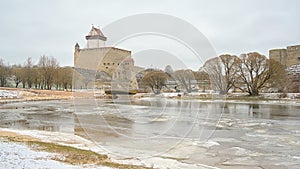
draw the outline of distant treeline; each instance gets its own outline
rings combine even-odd
[[[52,90],[52,89],[61,90],[72,90],[72,85],[73,67],[60,67],[58,62],[56,58],[43,55],[40,57],[38,62],[35,65],[31,57],[27,58],[24,64],[15,65],[11,65],[5,64],[1,58],[0,61],[0,87],[15,87],[43,89]]]

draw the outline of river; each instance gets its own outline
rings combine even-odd
[[[12,103],[3,105],[0,110],[0,127],[24,130],[39,130],[56,131],[75,134],[86,138],[95,142],[103,149],[119,159],[147,159],[153,157],[175,160],[193,168],[204,165],[222,168],[299,168],[300,160],[300,106],[292,103],[245,102],[238,102],[210,101],[184,100],[168,99],[160,97],[156,98],[130,99],[121,97],[113,100],[76,99],[69,101],[45,101]]]

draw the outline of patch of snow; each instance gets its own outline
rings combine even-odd
[[[209,140],[205,142],[194,141],[193,144],[193,145],[197,145],[201,147],[209,148],[213,146],[219,146],[220,145],[217,141],[211,140]]]
[[[239,140],[232,138],[213,138],[212,140],[219,142],[227,142],[236,143],[241,142]]]
[[[171,168],[174,169],[180,169],[184,168],[195,169],[218,169],[217,167],[207,166],[209,165],[197,164],[188,164],[182,163],[176,160],[171,159],[167,159],[158,157],[153,157],[151,158],[143,159],[144,163],[149,164],[153,164],[150,166],[154,168],[167,169]]]
[[[183,93],[173,92],[175,93],[163,93],[161,94],[165,97],[175,97],[179,95],[183,95]]]
[[[50,159],[58,155],[56,155],[51,153],[43,152],[37,152],[32,150],[24,144],[11,142],[8,142],[4,140],[0,140],[0,158],[1,168],[81,168],[78,166],[73,166],[60,162]]]
[[[19,98],[21,94],[21,92],[17,91],[4,90],[0,90],[0,99],[5,98],[11,99],[15,98]]]

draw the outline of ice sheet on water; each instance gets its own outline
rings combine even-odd
[[[191,144],[196,145],[197,145],[201,147],[209,148],[213,146],[219,146],[220,144],[216,141],[212,140],[209,140],[205,141],[195,141]]]

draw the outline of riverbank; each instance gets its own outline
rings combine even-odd
[[[100,145],[76,135],[58,132],[52,132],[33,130],[19,130],[0,128],[0,145],[2,152],[5,156],[0,155],[0,163],[9,168],[14,168],[18,167],[25,168],[73,168],[80,169],[78,168],[101,169],[149,169],[153,168],[166,169],[171,168],[178,169],[182,168],[199,169],[217,169],[219,168],[206,165],[198,164],[197,165],[181,163],[175,159],[170,159],[158,157],[152,157],[140,159],[136,158],[124,158],[116,157],[111,154],[108,154]]]
[[[15,88],[11,88],[1,87],[0,90],[0,104],[10,103],[15,102],[36,101],[58,100],[62,100],[71,99],[73,95],[73,93],[69,91],[63,91],[45,90],[29,89]]]
[[[226,95],[220,95],[216,93],[191,93],[187,94],[181,93],[164,93],[157,95],[152,94],[148,93],[140,93],[133,96],[131,97],[134,99],[145,99],[158,98],[165,99],[186,100],[195,100],[207,102],[215,102],[236,103],[254,103],[275,104],[300,104],[300,93],[262,93],[258,96],[249,96],[248,94],[244,93],[230,93]]]
[[[299,103],[300,105],[300,93],[262,93],[258,96],[249,96],[245,93],[230,93],[226,95],[220,95],[217,93],[204,93],[198,92],[196,93],[163,93],[158,95],[154,95],[150,93],[139,93],[135,95],[130,95],[130,98],[135,99],[159,97],[171,99],[194,100],[208,101],[211,100],[218,101],[218,100],[231,102],[233,101],[242,102],[240,101],[251,102],[255,101],[274,102],[279,102],[286,103],[284,102]],[[117,99],[118,96],[109,95],[101,93],[97,93],[97,91],[91,90],[86,90],[71,92],[73,91],[66,91],[44,90],[31,89],[13,88],[6,88],[0,87],[0,104],[10,103],[14,102],[31,101],[37,101],[60,100],[66,100],[74,98],[80,98],[103,99]]]
[[[46,166],[49,163],[48,167],[53,168],[59,167],[68,168],[105,168],[109,169],[113,168],[128,169],[148,169],[149,167],[139,165],[127,164],[120,161],[116,162],[112,159],[100,148],[92,142],[90,141],[75,135],[65,133],[27,130],[29,131],[6,129],[0,128],[0,146],[3,153],[10,156],[1,156],[0,161],[3,164],[14,168],[20,163],[24,163],[24,167],[34,168],[45,167],[45,165],[40,162],[47,161]],[[27,164],[23,161],[30,161]],[[13,164],[9,162],[14,160]]]

